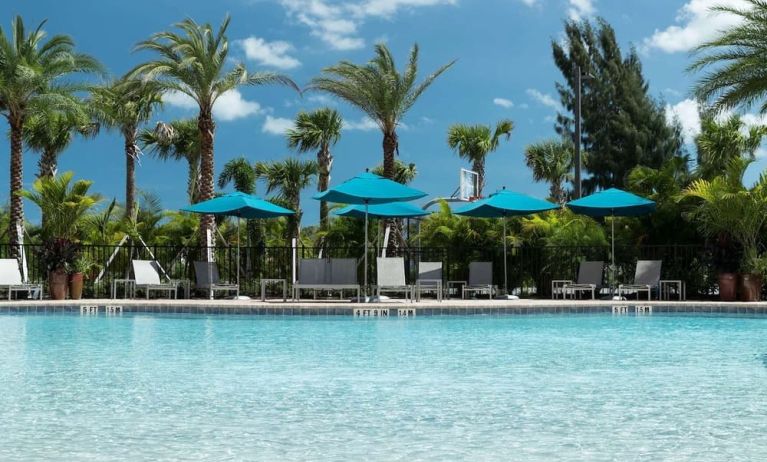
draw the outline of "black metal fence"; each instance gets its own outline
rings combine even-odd
[[[85,297],[108,297],[111,293],[112,281],[131,277],[131,261],[135,259],[156,260],[169,278],[195,280],[193,261],[206,259],[205,249],[176,246],[147,246],[127,243],[123,246],[89,245],[83,246],[83,253],[102,268],[89,275],[85,288]],[[523,246],[508,248],[508,288],[527,296],[549,297],[552,279],[574,279],[580,260],[610,260],[609,246],[587,247],[533,247]],[[663,261],[662,274],[664,279],[680,279],[686,281],[688,298],[708,298],[714,293],[716,276],[711,249],[697,245],[659,245],[655,246],[616,246],[616,266],[614,283],[631,282],[637,259],[655,259]],[[468,276],[468,264],[472,261],[492,261],[495,283],[503,286],[503,251],[501,247],[479,248],[408,247],[399,249],[387,255],[404,257],[408,281],[416,281],[418,261],[442,261],[445,280],[466,280]],[[239,252],[241,294],[257,295],[260,291],[259,280],[265,278],[292,279],[292,249],[288,247],[242,247]],[[297,258],[339,257],[359,258],[360,281],[363,271],[362,262],[363,250],[359,248],[320,247],[301,247],[296,248]],[[217,247],[206,250],[214,255],[223,282],[235,282],[237,272],[237,249],[233,247]],[[46,282],[45,270],[38,257],[40,247],[36,245],[24,245],[30,282]],[[375,283],[375,249],[371,249],[368,258],[370,283]],[[11,250],[7,244],[0,244],[0,258],[8,258]],[[606,283],[610,283],[611,274],[608,270]]]

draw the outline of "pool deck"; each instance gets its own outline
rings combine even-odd
[[[199,314],[301,315],[329,316],[336,315],[362,316],[465,315],[552,314],[619,313],[645,314],[652,313],[715,313],[757,315],[767,315],[767,302],[673,301],[661,301],[566,300],[523,299],[519,300],[471,300],[451,299],[440,302],[429,298],[412,304],[401,299],[374,303],[352,303],[347,300],[303,300],[299,302],[272,300],[264,302],[259,300],[191,299],[174,300],[160,299],[88,299],[55,301],[49,300],[26,300],[0,301],[0,313],[113,313],[117,312]]]

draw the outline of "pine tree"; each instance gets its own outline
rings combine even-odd
[[[669,158],[681,154],[682,138],[678,123],[668,124],[663,106],[648,94],[648,85],[642,74],[642,67],[636,50],[632,49],[624,56],[617,42],[613,28],[604,19],[597,19],[596,23],[569,21],[565,23],[566,45],[552,40],[553,57],[566,82],[555,85],[566,113],[558,114],[556,128],[558,133],[571,139],[574,135],[574,114],[575,65],[579,65],[583,75],[581,104],[583,150],[590,154],[585,167],[590,176],[583,181],[585,192],[612,187],[624,188],[629,171],[638,164],[657,169]]]

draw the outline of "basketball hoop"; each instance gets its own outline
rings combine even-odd
[[[459,179],[459,200],[464,201],[471,202],[478,199],[479,179],[478,173],[473,171],[461,168]]]

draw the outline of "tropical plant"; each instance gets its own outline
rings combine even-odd
[[[141,125],[149,120],[154,110],[162,104],[162,95],[160,87],[155,82],[145,81],[125,77],[107,85],[93,88],[88,103],[98,120],[108,128],[119,131],[123,137],[126,166],[125,189],[125,216],[129,217],[135,208],[136,200],[136,186],[135,173],[136,161],[141,151],[137,144],[138,131]]]
[[[720,32],[716,38],[709,40],[695,48],[694,52],[697,58],[689,67],[690,71],[707,71],[696,84],[695,93],[701,100],[711,102],[714,110],[719,111],[734,108],[738,106],[749,107],[755,104],[760,104],[760,112],[767,113],[767,101],[763,101],[767,93],[767,79],[762,72],[767,42],[764,38],[767,27],[767,2],[760,0],[745,0],[738,5],[721,4],[713,7],[711,12],[728,14],[737,19],[733,25]]]
[[[49,104],[41,103],[31,110],[24,128],[24,143],[31,149],[40,154],[37,177],[50,176],[55,176],[58,169],[58,156],[67,149],[76,134],[87,138],[96,136],[99,131],[99,124],[94,122],[90,117],[84,104],[75,98],[71,98],[71,102],[62,108]]]
[[[318,191],[322,192],[328,189],[333,160],[330,148],[337,143],[341,136],[342,122],[342,117],[335,109],[327,108],[323,108],[310,112],[298,112],[293,128],[287,130],[288,146],[300,152],[317,150],[318,180]],[[320,230],[326,230],[328,225],[328,206],[326,201],[320,201]]]
[[[235,190],[247,194],[256,194],[256,181],[258,177],[255,167],[243,156],[240,157],[230,160],[224,165],[223,169],[219,175],[218,182],[219,188],[224,188],[231,183]]]
[[[545,246],[584,247],[600,247],[608,244],[603,227],[593,219],[586,216],[577,214],[567,209],[544,213],[521,219],[521,228],[522,234],[528,242],[541,244]]]
[[[265,181],[267,194],[276,193],[295,214],[288,217],[288,231],[287,240],[300,237],[300,226],[302,215],[302,211],[300,207],[300,197],[301,191],[311,185],[318,172],[317,162],[313,161],[302,161],[288,157],[286,160],[269,163],[260,162],[256,164],[255,169],[259,178]]]
[[[69,271],[70,268],[79,257],[81,250],[81,246],[78,242],[62,237],[48,239],[43,245],[38,248],[38,254],[40,261],[43,265],[48,273],[59,271]]]
[[[45,240],[60,238],[75,240],[81,238],[80,233],[92,208],[102,200],[98,194],[89,194],[89,190],[93,182],[86,180],[73,181],[74,172],[65,172],[56,176],[38,178],[33,184],[31,190],[23,190],[18,193],[21,197],[28,199],[40,208],[41,212],[46,216],[46,222],[42,232]]]
[[[697,150],[697,176],[707,179],[711,179],[726,170],[731,159],[736,158],[755,159],[755,153],[767,131],[767,126],[757,125],[747,127],[739,115],[734,114],[723,120],[718,120],[713,113],[706,113],[701,119],[701,132],[695,139]]]
[[[532,170],[533,178],[536,182],[547,181],[550,185],[549,194],[557,203],[564,204],[567,200],[568,193],[565,188],[565,182],[572,181],[573,153],[573,143],[562,140],[551,139],[528,145],[525,149],[525,163]]]
[[[24,129],[32,107],[44,104],[66,106],[70,100],[67,96],[71,94],[73,84],[62,80],[76,73],[87,73],[101,70],[101,66],[90,56],[75,52],[73,40],[69,36],[56,35],[47,40],[43,22],[36,28],[28,33],[20,16],[13,18],[9,35],[0,27],[0,111],[8,121],[10,129],[10,209],[9,238],[12,254],[17,256],[22,239],[24,223],[23,204],[19,194],[23,186],[23,165],[22,158]]]
[[[222,95],[244,85],[283,84],[298,90],[294,82],[286,76],[271,72],[250,73],[241,62],[229,68],[229,44],[226,33],[231,19],[227,16],[216,31],[210,24],[199,24],[189,18],[175,25],[179,32],[159,32],[135,46],[137,50],[147,50],[158,55],[157,59],[138,65],[129,74],[156,81],[163,90],[188,96],[200,106],[197,120],[200,136],[200,200],[211,199],[214,194],[214,149],[215,123],[213,117],[213,109],[216,102]],[[200,237],[203,248],[209,246],[208,236],[213,234],[214,218],[204,214],[200,220]]]
[[[456,151],[459,156],[472,162],[472,168],[478,175],[478,185],[477,196],[481,197],[485,182],[485,163],[487,155],[493,152],[498,148],[500,139],[504,137],[508,140],[514,127],[512,120],[504,119],[497,123],[494,132],[489,125],[474,125],[456,124],[449,127],[447,142],[450,148]]]
[[[324,69],[321,76],[312,79],[309,89],[327,92],[358,108],[380,127],[383,135],[383,154],[384,176],[391,179],[394,174],[394,164],[395,154],[398,150],[398,136],[396,130],[405,115],[425,90],[444,72],[453,65],[453,61],[439,68],[420,83],[416,84],[418,69],[418,57],[419,49],[416,43],[410,51],[409,61],[403,73],[398,71],[390,50],[383,44],[376,44],[375,49],[375,57],[366,64],[360,65],[345,61]]]
[[[716,239],[729,237],[739,244],[742,250],[741,267],[747,270],[749,265],[759,257],[759,245],[767,215],[767,175],[762,174],[756,184],[750,188],[743,187],[743,176],[747,167],[753,162],[749,159],[733,158],[730,162],[725,173],[710,180],[698,179],[692,182],[680,195],[680,200],[689,199],[694,200],[694,206],[684,216],[696,224],[705,236]]]
[[[395,161],[394,172],[392,179],[395,181],[406,185],[411,183],[414,180],[418,173],[415,163],[409,163],[407,164],[397,158]],[[383,165],[379,165],[373,169],[372,172],[383,177],[383,172],[384,168]]]
[[[188,200],[193,204],[200,201],[200,162],[201,156],[199,131],[196,120],[192,119],[174,120],[169,125],[159,121],[153,130],[143,129],[137,138],[143,149],[151,153],[161,160],[183,160],[187,162],[187,192]]]

